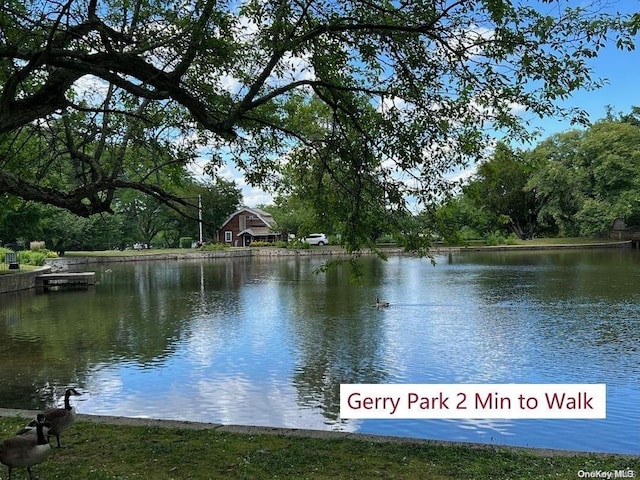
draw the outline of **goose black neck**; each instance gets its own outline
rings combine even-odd
[[[68,390],[65,394],[65,396],[64,405],[66,410],[71,410],[72,408],[70,404],[70,393]]]
[[[43,430],[44,425],[40,422],[37,422],[36,426],[37,440],[37,444],[39,445],[43,445],[47,443],[47,441],[45,438]]]

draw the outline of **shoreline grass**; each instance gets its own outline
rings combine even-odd
[[[198,429],[159,426],[98,423],[80,420],[63,437],[64,448],[54,448],[51,457],[42,464],[33,467],[34,475],[47,480],[78,478],[89,478],[93,480],[120,479],[265,479],[409,479],[451,480],[456,479],[577,479],[580,472],[606,471],[632,471],[634,475],[640,474],[640,457],[599,454],[578,454],[556,455],[503,447],[451,445],[422,441],[373,441],[369,438],[340,437],[316,438],[268,433],[234,433],[214,428]],[[20,417],[1,417],[0,422],[0,439],[13,435],[26,421]],[[26,470],[15,469],[14,478],[26,478]],[[6,467],[2,466],[1,479],[6,475]]]
[[[200,250],[194,249],[168,248],[164,249],[156,249],[134,250],[108,250],[86,251],[69,251],[65,252],[64,257],[106,257],[115,256],[119,257],[132,256],[143,256],[163,254],[183,254],[200,252]]]
[[[433,251],[452,249],[465,249],[465,247],[485,248],[489,251],[498,247],[507,248],[511,247],[515,249],[529,246],[532,247],[539,247],[586,246],[604,244],[629,243],[621,240],[572,237],[561,238],[541,238],[526,240],[517,240],[512,244],[487,245],[481,242],[474,242],[468,245],[441,245],[436,243],[432,247]],[[140,257],[158,255],[182,255],[204,253],[210,253],[210,251],[205,250],[186,248],[160,248],[156,249],[132,250],[108,250],[86,251],[66,251],[64,257]],[[341,249],[341,247],[329,246],[315,249],[322,252],[333,249]],[[248,247],[230,247],[224,250],[243,250]],[[18,273],[13,270],[12,273]]]
[[[517,240],[510,244],[488,245],[482,242],[474,242],[477,247],[485,247],[520,247],[524,246],[541,247],[593,245],[605,244],[628,243],[628,241],[611,239],[572,237],[561,237],[559,238],[540,238],[525,240]],[[197,253],[203,251],[198,249],[166,248],[162,249],[132,250],[77,251],[71,251],[65,252],[65,256],[81,257],[100,256],[140,256],[158,254],[178,254]],[[438,245],[437,243],[431,246],[435,251],[439,248],[460,248],[460,245]],[[315,248],[318,250],[341,249],[341,247],[334,245],[330,245],[325,247]],[[228,250],[243,250],[249,247],[229,247]],[[386,245],[393,248],[396,245]]]
[[[549,246],[560,245],[584,245],[608,243],[615,243],[617,242],[624,243],[624,240],[594,238],[572,237],[561,237],[559,238],[538,238],[526,240],[516,240],[515,245]]]
[[[31,265],[25,264],[20,264],[20,268],[15,270],[10,270],[6,264],[0,264],[0,275],[8,275],[33,271],[43,268],[40,266]]]

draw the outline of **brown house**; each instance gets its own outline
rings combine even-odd
[[[255,241],[273,242],[280,239],[280,234],[271,230],[274,223],[272,215],[262,210],[254,208],[243,207],[229,216],[218,230],[218,242],[224,243],[233,246],[248,246]]]

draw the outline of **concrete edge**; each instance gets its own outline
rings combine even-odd
[[[36,284],[36,277],[44,273],[48,273],[51,269],[51,267],[47,265],[32,270],[16,272],[16,273],[0,275],[0,294],[7,293],[35,288]]]
[[[541,251],[564,250],[577,250],[582,249],[586,250],[595,249],[618,248],[632,248],[633,244],[632,240],[613,240],[608,241],[580,244],[581,243],[571,244],[563,244],[523,245],[506,245],[484,246],[463,246],[459,247],[459,252],[485,252],[498,251],[502,252],[507,251]]]
[[[283,258],[315,256],[322,257],[348,257],[352,255],[339,248],[328,248],[304,250],[296,250],[247,247],[221,251],[199,251],[172,254],[164,253],[152,253],[126,256],[66,257],[47,259],[45,268],[49,268],[52,272],[65,271],[70,267],[79,268],[114,263],[148,261],[167,261],[246,257],[265,258]],[[508,245],[475,247],[471,246],[451,247],[432,246],[429,254],[436,255],[469,252],[491,252],[559,250],[576,249],[631,248],[633,242],[629,241],[614,241],[584,244],[534,245]],[[43,271],[33,271],[8,275],[0,275],[0,294],[23,290],[27,290],[35,287],[35,277]],[[379,250],[386,255],[413,255],[399,248],[388,248],[384,247]],[[355,255],[370,255],[376,253],[369,250],[365,250]]]
[[[381,443],[419,444],[498,451],[511,451],[515,453],[527,453],[532,455],[545,457],[554,456],[587,456],[595,458],[601,458],[640,459],[640,455],[577,451],[513,446],[504,445],[449,441],[369,434],[347,432],[273,427],[237,425],[150,418],[78,414],[77,420],[109,425],[121,425],[194,430],[213,430],[231,433],[251,435],[272,435],[333,440],[345,439]],[[38,411],[0,408],[0,417],[19,417],[28,420],[35,417]]]

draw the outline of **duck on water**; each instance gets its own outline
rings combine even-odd
[[[381,300],[378,298],[376,298],[376,307],[379,308],[389,307],[390,305],[389,301]]]

